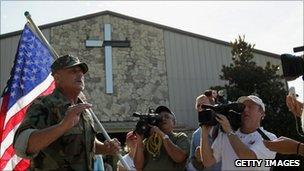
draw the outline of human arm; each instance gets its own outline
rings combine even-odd
[[[201,129],[202,128],[200,140],[200,157],[204,166],[207,167],[209,167],[215,164],[216,162],[216,160],[213,154],[213,151],[209,143],[208,139],[208,135],[211,128],[211,127],[206,125],[202,125]]]
[[[200,146],[198,146],[195,151],[195,152],[194,156],[193,156],[196,161],[201,162],[202,161],[200,153]]]
[[[303,108],[304,105],[294,97],[292,95],[288,95],[287,97],[286,95],[286,104],[291,112],[295,115],[293,116],[300,117],[301,117],[302,112]]]
[[[144,164],[144,159],[145,161],[144,155],[144,151],[143,136],[136,133],[137,141],[135,150],[134,163],[136,170],[139,171],[143,170]]]
[[[195,108],[197,112],[199,112],[203,110],[202,107],[202,105],[211,105],[211,104],[207,96],[203,94],[199,96],[196,98]]]
[[[257,159],[255,152],[245,145],[239,138],[239,137],[233,134],[228,135],[229,133],[233,131],[229,122],[225,115],[217,114],[216,120],[219,122],[223,129],[227,134],[229,141],[233,149],[237,155],[240,159]]]
[[[59,138],[61,136],[67,131],[79,122],[79,117],[81,112],[88,108],[89,108],[93,105],[89,104],[80,103],[69,107],[62,121],[59,123],[49,127],[47,127],[40,129],[34,128],[36,129],[30,129],[32,130],[27,138],[25,138],[27,146],[25,152],[28,154],[33,154],[37,153],[41,150],[48,146],[53,142]],[[20,141],[22,141],[25,139],[20,139],[17,135],[14,145],[16,148],[16,144],[20,144]],[[40,114],[38,109],[37,114],[38,118]],[[23,134],[21,132],[19,135]],[[33,119],[36,116],[34,115]],[[41,112],[45,110],[40,111]],[[22,130],[25,131],[27,130]]]
[[[45,148],[50,145],[50,144],[56,140],[61,136],[67,131],[67,128],[65,127],[61,124],[56,124],[56,125],[40,130],[36,130],[31,133],[28,140],[28,145],[26,149],[26,152],[29,154],[33,154],[37,153],[41,150]]]
[[[109,140],[107,140],[103,142],[100,142],[96,137],[94,142],[95,144],[95,153],[98,154],[109,155],[113,155],[118,154],[118,153],[120,149],[120,143],[116,138]]]
[[[278,138],[271,141],[267,141],[265,140],[263,141],[265,146],[272,151],[274,151],[283,154],[296,154],[304,156],[304,143],[301,143],[295,140],[285,137],[282,136]]]
[[[117,171],[127,171],[119,162],[117,165]]]
[[[161,137],[163,142],[163,146],[164,146],[167,153],[174,162],[178,163],[182,162],[186,160],[188,156],[187,152],[185,151],[181,148],[175,144],[169,139],[171,138],[165,138],[165,136],[166,134],[160,130],[157,126],[153,126],[151,129],[152,134],[155,133],[156,133]],[[183,139],[186,141],[187,141],[187,138]],[[189,149],[189,144],[188,146],[188,151]]]

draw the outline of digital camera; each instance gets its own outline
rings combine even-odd
[[[229,103],[231,104],[226,104],[213,106],[209,105],[202,105],[202,111],[198,112],[198,118],[200,127],[202,125],[214,126],[220,123],[215,119],[217,116],[217,114],[221,114],[226,116],[229,121],[231,126],[233,130],[237,130],[241,125],[241,114],[244,110],[245,109],[245,105],[241,103]]]
[[[133,113],[134,118],[135,117],[139,117],[139,121],[137,122],[136,127],[134,131],[138,134],[140,135],[144,135],[144,139],[145,138],[149,137],[149,133],[151,128],[152,127],[148,125],[158,126],[159,128],[159,126],[162,121],[162,116],[161,118],[160,114],[156,113],[152,110],[148,110],[150,111],[147,113],[141,113],[137,112]]]

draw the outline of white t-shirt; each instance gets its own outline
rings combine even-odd
[[[230,142],[226,133],[220,132],[217,137],[213,143],[211,147],[213,150],[213,154],[216,160],[216,162],[222,161],[222,170],[270,170],[270,167],[265,167],[264,165],[264,161],[261,163],[263,163],[261,167],[236,167],[234,163],[236,159],[239,159],[233,148],[230,143]],[[273,152],[264,146],[262,136],[256,131],[252,133],[248,134],[245,134],[238,130],[237,129],[236,134],[240,140],[254,152],[256,153],[257,159],[274,159],[277,152]],[[273,133],[268,132],[261,127],[260,129],[272,140],[276,138],[276,137]]]
[[[127,154],[122,157],[129,166],[132,171],[136,171],[135,165],[134,164],[134,160],[130,157],[129,153]],[[118,164],[122,166],[123,168],[123,166],[119,160]]]

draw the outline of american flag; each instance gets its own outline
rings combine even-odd
[[[22,31],[13,66],[9,80],[0,100],[0,166],[0,170],[26,170],[29,166],[29,160],[24,159],[17,157],[13,148],[13,140],[14,134],[24,117],[28,107],[34,99],[41,95],[45,95],[51,93],[54,88],[54,81],[51,75],[50,67],[53,61],[53,58],[50,51],[47,47],[37,36],[31,29],[27,23]]]

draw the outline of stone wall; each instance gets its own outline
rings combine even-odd
[[[154,108],[159,105],[169,105],[169,100],[165,57],[163,37],[163,30],[157,28],[132,21],[107,15],[69,23],[51,28],[51,43],[56,51],[62,55],[68,53],[78,56],[81,61],[85,61],[89,67],[89,72],[85,75],[86,87],[84,92],[87,96],[89,102],[95,106],[93,108],[99,119],[103,122],[108,122],[133,121],[136,119],[130,116],[134,111],[146,112],[149,107]],[[105,94],[105,81],[104,48],[85,48],[85,39],[96,39],[103,40],[103,25],[109,22],[112,26],[112,40],[130,40],[131,44],[131,48],[112,48],[112,54],[114,90],[114,94]]]

